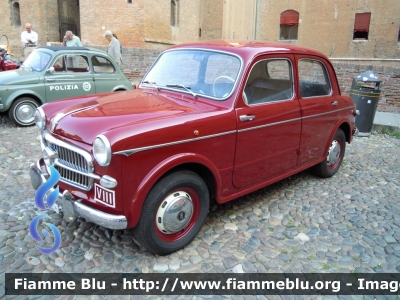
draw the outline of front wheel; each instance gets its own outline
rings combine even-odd
[[[142,212],[139,222],[134,231],[137,241],[151,251],[159,255],[165,255],[181,249],[191,242],[196,236],[205,222],[209,208],[209,192],[206,184],[202,178],[195,173],[190,171],[180,171],[171,174],[163,178],[152,188],[143,205]]]
[[[37,102],[31,98],[27,97],[26,97],[15,100],[12,104],[9,111],[9,117],[16,125],[21,126],[30,126],[34,124],[34,115],[37,108],[39,106]]]
[[[337,173],[338,169],[339,169],[344,157],[345,152],[346,142],[345,135],[342,129],[339,128],[332,139],[330,147],[329,147],[326,159],[312,168],[315,174],[323,178],[327,178],[332,176]]]

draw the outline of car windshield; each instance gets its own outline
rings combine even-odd
[[[45,52],[39,51],[33,51],[24,62],[22,66],[25,67],[32,69],[34,71],[43,71],[47,66],[51,58],[51,55]]]
[[[236,56],[225,53],[212,51],[192,50],[174,50],[166,52],[161,55],[142,81],[143,85],[161,88],[165,88],[177,90],[196,96],[201,96],[219,100],[227,99],[232,93],[237,81],[241,67],[241,60]]]

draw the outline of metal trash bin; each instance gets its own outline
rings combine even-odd
[[[370,70],[369,70],[353,78],[350,95],[356,105],[357,110],[361,113],[355,117],[355,124],[359,131],[359,136],[370,136],[376,111],[381,91],[382,84],[382,80],[375,74]]]

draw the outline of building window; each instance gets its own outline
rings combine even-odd
[[[170,22],[171,26],[179,26],[179,1],[177,0],[172,0],[171,3],[171,17]]]
[[[356,12],[355,17],[353,40],[368,40],[368,36],[370,23],[371,13],[357,13]]]
[[[396,41],[400,42],[400,30],[399,28],[398,36],[398,40]]]
[[[12,5],[11,18],[11,22],[13,26],[21,26],[20,13],[20,9],[19,2],[14,2]]]
[[[127,0],[128,5],[129,4],[132,4],[132,0]]]
[[[288,10],[280,14],[280,40],[297,40],[298,36],[298,35],[299,13],[293,10]]]

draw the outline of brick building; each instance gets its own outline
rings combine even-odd
[[[25,22],[31,22],[35,31],[39,33],[40,42],[43,46],[47,42],[59,42],[67,29],[74,31],[81,39],[85,45],[104,46],[105,41],[102,35],[105,30],[115,31],[125,47],[163,49],[169,45],[189,41],[221,38],[226,39],[255,39],[279,41],[307,46],[317,49],[331,57],[352,58],[396,58],[400,56],[399,30],[400,24],[400,2],[396,0],[326,0],[322,1],[306,0],[289,0],[285,1],[263,0],[120,0],[109,1],[104,0],[2,0],[3,16],[0,21],[0,35],[7,35],[11,45],[15,46],[20,45],[19,36],[24,27]]]

